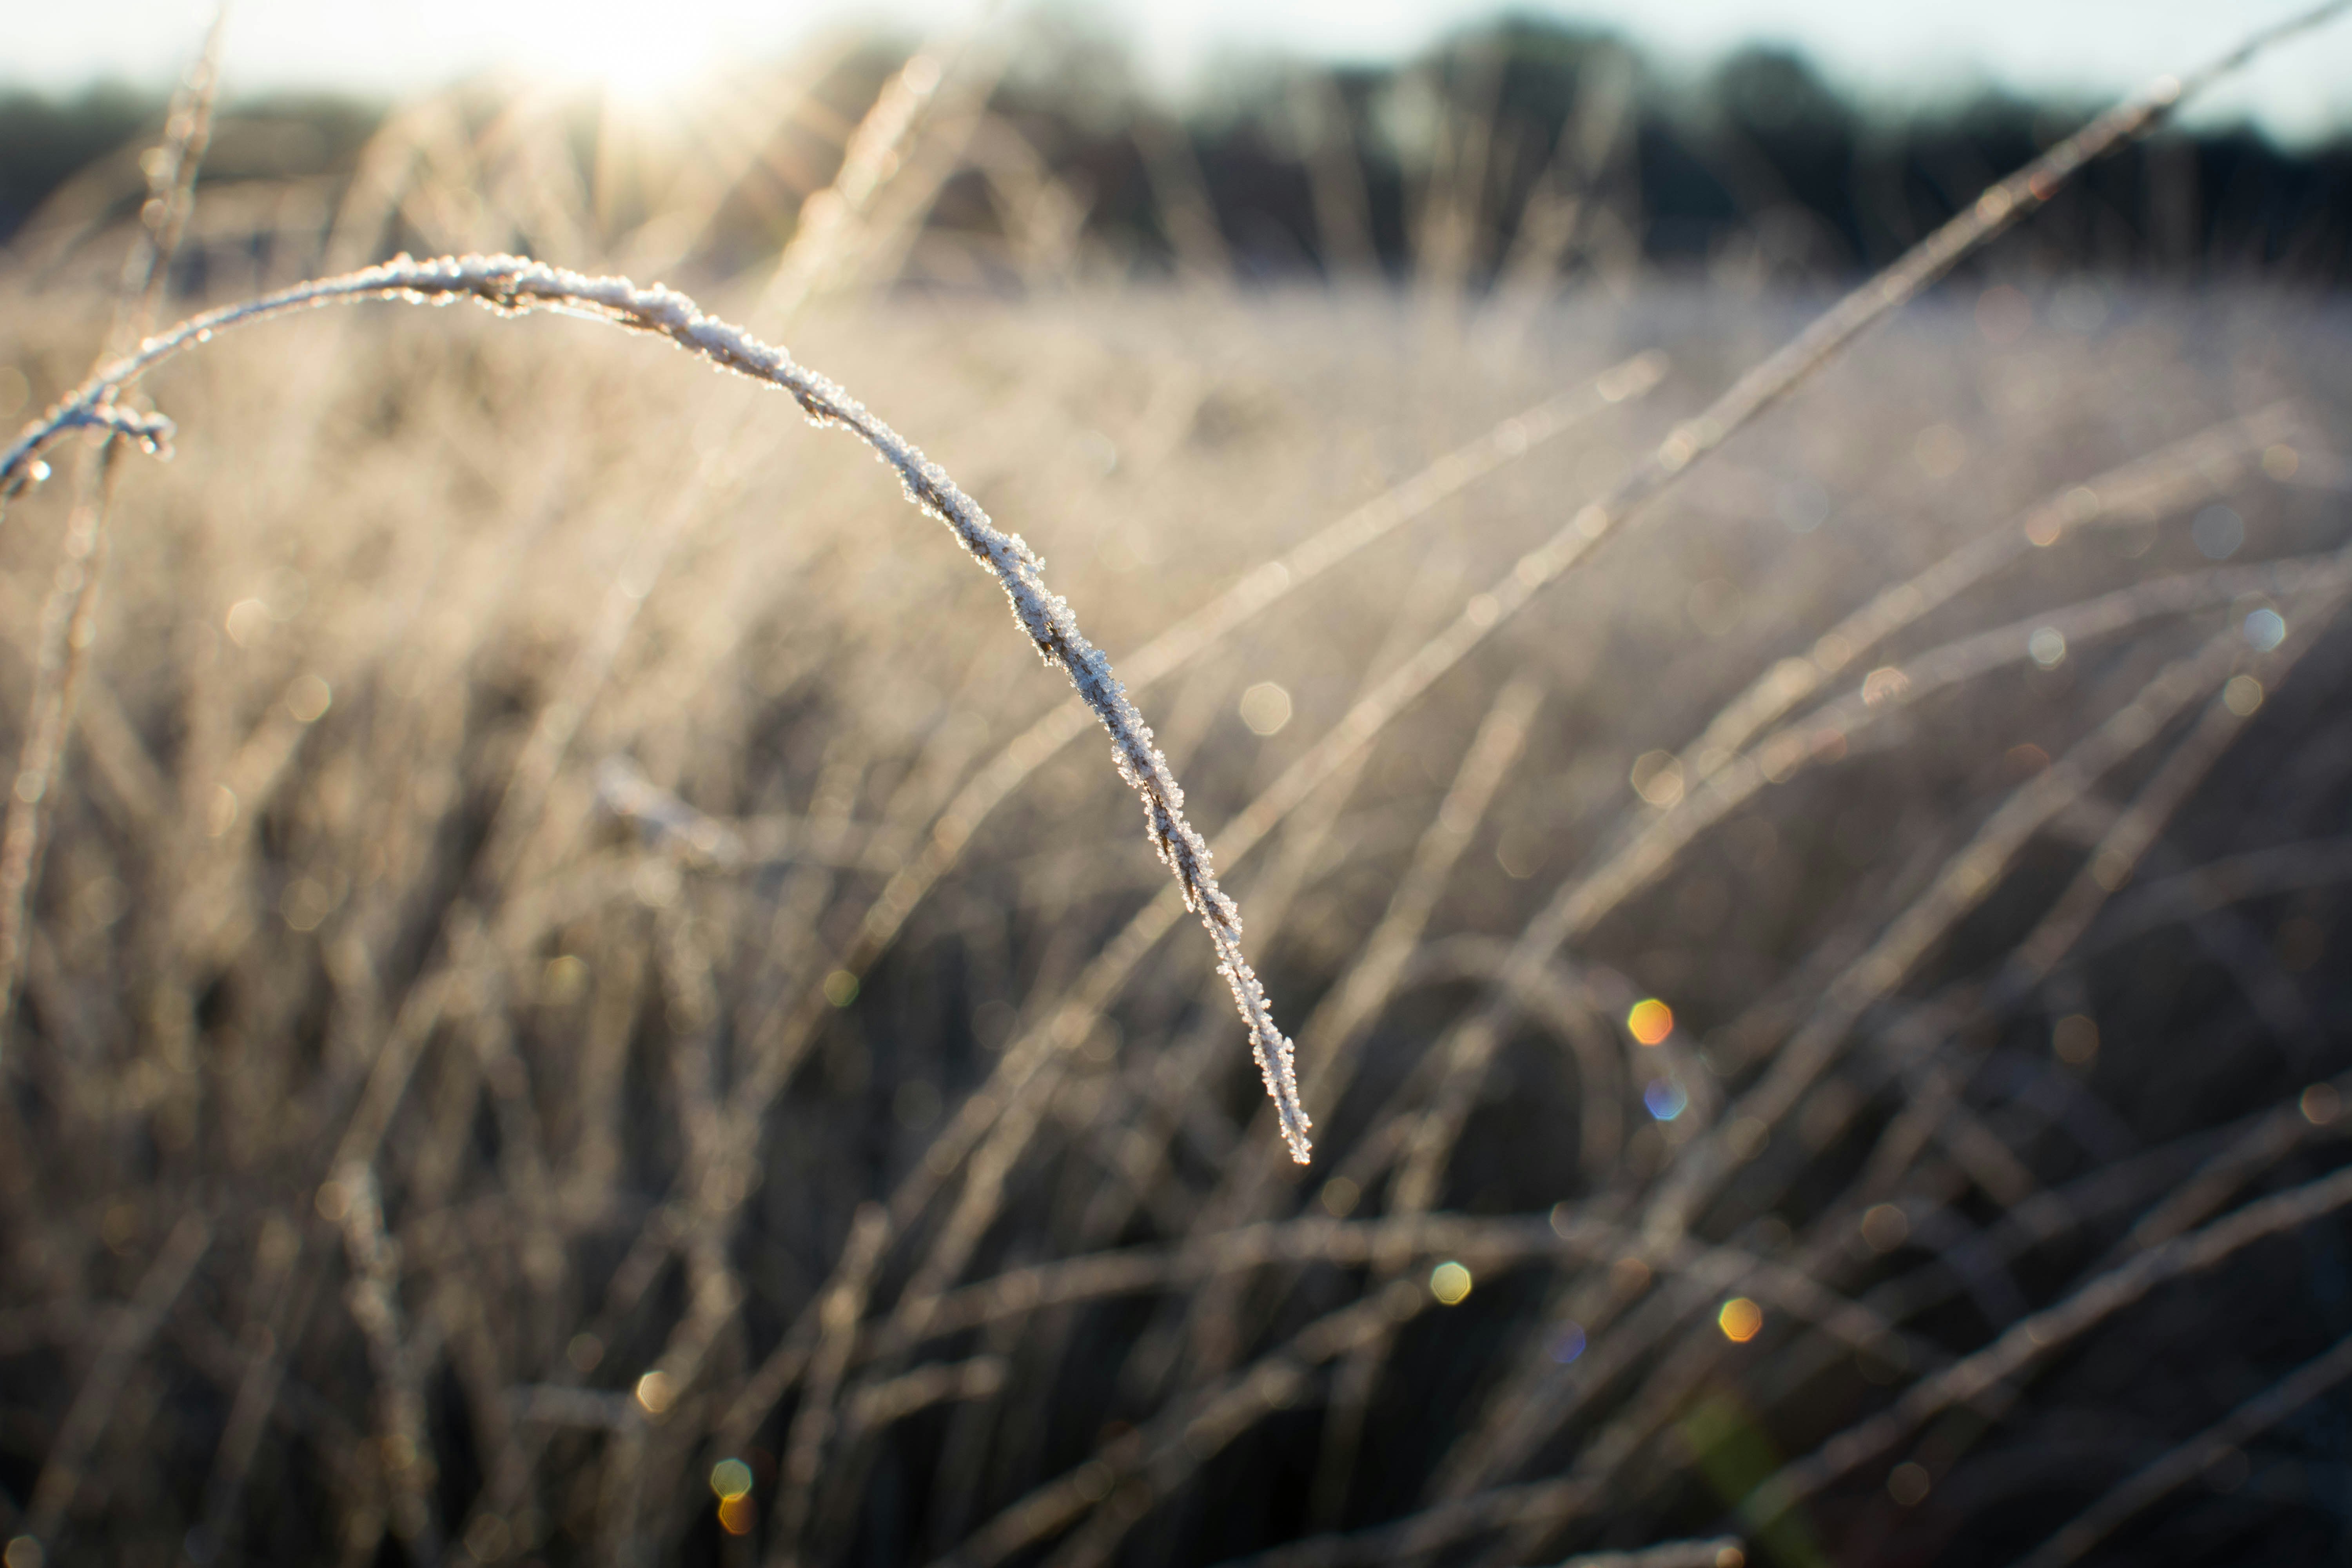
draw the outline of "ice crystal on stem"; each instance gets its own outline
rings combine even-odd
[[[950,529],[965,550],[998,578],[1021,625],[1045,660],[1060,668],[1111,737],[1118,771],[1142,801],[1150,838],[1208,933],[1244,1022],[1293,1159],[1307,1162],[1309,1125],[1296,1083],[1292,1045],[1274,1022],[1262,985],[1242,953],[1239,910],[1217,884],[1208,847],[1183,816],[1181,790],[1106,656],[1084,637],[1066,602],[1045,585],[1042,561],[1017,534],[1005,533],[944,471],[835,383],[732,324],[705,314],[688,297],[662,286],[642,289],[626,279],[583,275],[513,255],[453,257],[421,262],[404,256],[376,267],[303,284],[191,318],[104,369],[26,428],[0,458],[0,494],[18,484],[45,448],[73,428],[114,421],[110,399],[150,367],[223,331],[302,309],[372,299],[440,305],[470,299],[505,315],[550,310],[660,335],[719,367],[783,389],[816,425],[845,426],[896,471],[910,501]],[[156,445],[169,426],[131,432]]]

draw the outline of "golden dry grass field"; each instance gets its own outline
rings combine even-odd
[[[582,270],[667,279],[847,387],[1034,547],[1153,726],[1234,897],[1318,1126],[1313,1165],[1287,1160],[1225,990],[1091,723],[1006,617],[1001,591],[859,446],[769,390],[596,321],[372,302],[226,331],[137,386],[178,427],[169,462],[72,437],[0,526],[0,744],[32,758],[46,702],[70,717],[54,771],[21,764],[11,827],[35,853],[0,1068],[0,1528],[10,1568],[71,1563],[1140,1564],[2338,1562],[2352,1531],[2347,879],[2352,875],[2350,313],[2338,296],[2036,274],[1947,283],[1844,352],[1536,594],[1527,562],[1835,296],[1593,264],[1565,288],[1123,279],[950,62],[830,110],[792,247],[722,268],[698,244],[760,166],[656,145],[582,159],[567,120],[521,99],[487,118],[439,99],[396,112],[333,188],[258,177],[197,191],[162,322],[384,254],[526,249]],[[81,380],[108,341],[143,189],[130,154],[61,195],[0,270],[0,400],[27,419]],[[931,196],[977,163],[1003,218],[983,237],[924,225]]]

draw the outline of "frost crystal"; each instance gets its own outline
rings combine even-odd
[[[1291,1043],[1275,1024],[1261,984],[1242,953],[1239,910],[1217,885],[1208,847],[1182,816],[1182,792],[1106,657],[1084,637],[1066,602],[1045,586],[1041,561],[1018,535],[1006,533],[935,464],[835,384],[728,322],[705,315],[689,298],[662,286],[641,289],[626,279],[583,275],[515,256],[466,256],[419,262],[404,256],[379,266],[304,284],[200,315],[142,343],[138,352],[108,366],[26,428],[0,457],[0,495],[17,486],[46,447],[71,428],[105,424],[158,448],[170,434],[169,422],[115,411],[113,396],[153,364],[227,329],[312,306],[370,300],[442,304],[470,299],[503,314],[546,310],[585,316],[662,336],[719,367],[775,385],[792,395],[813,424],[846,427],[897,472],[908,500],[950,529],[965,550],[998,578],[1020,623],[1045,662],[1059,666],[1112,739],[1115,765],[1142,802],[1149,837],[1212,939],[1295,1160],[1307,1162],[1309,1125],[1297,1091]]]

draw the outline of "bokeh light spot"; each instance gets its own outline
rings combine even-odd
[[[1685,792],[1685,778],[1680,762],[1671,752],[1654,750],[1644,753],[1636,760],[1630,773],[1630,781],[1638,795],[1649,805],[1663,809],[1669,808],[1679,803]]]
[[[323,716],[331,705],[332,694],[329,683],[314,674],[304,674],[294,679],[284,690],[283,700],[290,715],[299,721],[306,724],[314,722]]]
[[[1718,1313],[1718,1326],[1727,1338],[1737,1343],[1745,1343],[1756,1337],[1762,1326],[1763,1313],[1759,1306],[1751,1300],[1744,1297],[1736,1297],[1726,1302]]]
[[[1882,1255],[1894,1251],[1904,1244],[1910,1235],[1907,1217],[1901,1206],[1892,1204],[1879,1204],[1867,1210],[1861,1220],[1860,1228],[1864,1240],[1874,1251]]]
[[[1346,1176],[1335,1176],[1326,1183],[1319,1194],[1321,1205],[1331,1217],[1344,1219],[1352,1213],[1360,1200],[1360,1189],[1358,1184]]]
[[[225,618],[225,628],[233,642],[241,648],[256,647],[266,637],[273,623],[267,604],[257,598],[247,598],[233,604]]]
[[[2191,524],[2191,535],[2200,552],[2210,560],[2220,561],[2229,558],[2242,546],[2245,536],[2245,525],[2241,515],[2227,506],[2216,504],[2201,510]]]
[[[1865,705],[1874,707],[1899,699],[1907,692],[1911,685],[1910,678],[1898,667],[1885,666],[1873,669],[1866,677],[1860,691]]]
[[[1471,1293],[1474,1282],[1470,1270],[1458,1262],[1450,1260],[1438,1264],[1433,1270],[1430,1279],[1430,1289],[1433,1295],[1440,1303],[1448,1306],[1457,1305]]]
[[[1925,473],[1933,479],[1950,479],[1966,463],[1968,453],[1967,441],[1953,426],[1939,422],[1927,426],[1919,433],[1914,443],[1914,457]]]
[[[1674,1016],[1668,1005],[1654,997],[1641,1000],[1630,1009],[1627,1018],[1627,1028],[1635,1040],[1643,1047],[1657,1047],[1671,1036],[1674,1026]]]
[[[1924,1501],[1931,1489],[1931,1478],[1925,1467],[1916,1462],[1906,1461],[1895,1467],[1889,1474],[1886,1483],[1886,1489],[1891,1499],[1899,1506],[1908,1508]]]
[[[1271,737],[1287,725],[1293,714],[1292,700],[1285,688],[1273,682],[1259,682],[1246,689],[1240,700],[1239,710],[1244,722],[1255,733],[1262,737]]]

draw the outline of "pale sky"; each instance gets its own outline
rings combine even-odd
[[[328,87],[399,95],[495,64],[576,78],[608,78],[624,89],[650,92],[688,79],[707,62],[788,48],[795,38],[829,25],[866,18],[909,32],[955,26],[979,13],[985,0],[655,0],[624,7],[583,0],[236,0],[230,23],[228,73],[233,88]],[[1664,60],[1696,66],[1745,41],[1795,44],[1848,87],[1887,99],[1991,80],[2018,89],[2113,97],[2165,70],[2184,70],[2234,42],[2245,29],[2306,8],[2306,0],[1517,0],[1517,8],[1619,27]],[[1136,43],[1138,56],[1164,85],[1181,89],[1233,49],[1381,58],[1409,52],[1451,26],[1503,8],[1488,0],[1061,0]],[[103,77],[159,85],[172,79],[194,48],[212,9],[208,0],[88,0],[80,5],[19,5],[9,22],[0,81],[64,89]],[[2254,116],[2275,133],[2295,140],[2352,124],[2352,18],[2286,46],[2208,100],[2199,118]]]

